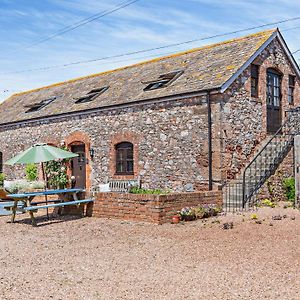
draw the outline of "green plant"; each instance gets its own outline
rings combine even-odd
[[[291,177],[292,178],[289,178],[283,179],[283,187],[285,191],[285,195],[288,200],[293,202],[294,204],[295,200],[295,179]]]
[[[273,183],[269,180],[267,182],[268,193],[269,191],[269,193],[271,197],[274,193],[274,187]]]
[[[258,218],[257,214],[252,214],[251,217],[252,220],[257,220]]]
[[[266,206],[274,208],[276,205],[274,202],[268,199],[265,199],[261,201],[261,204],[264,206]]]
[[[18,193],[31,192],[34,190],[39,189],[44,189],[44,182],[40,181],[33,181],[29,182],[25,180],[15,180],[10,183],[9,187],[5,188],[11,193]]]
[[[195,213],[197,219],[202,219],[205,215],[205,209],[203,207],[199,206],[200,207],[197,207],[194,209]]]
[[[48,186],[51,188],[60,188],[58,189],[66,188],[67,184],[68,184],[69,180],[67,172],[67,165],[70,160],[71,159],[65,159],[61,160],[58,160],[50,161],[45,164],[45,174],[46,172]],[[60,148],[65,150],[69,150],[64,146]]]
[[[25,168],[26,178],[29,181],[36,181],[38,178],[38,169],[36,165],[34,164],[27,164]]]
[[[33,181],[29,183],[29,186],[30,190],[38,190],[36,189],[40,190],[45,188],[44,182],[42,181]]]
[[[5,178],[6,177],[4,173],[0,173],[0,186],[3,187]]]
[[[190,207],[186,207],[180,210],[179,214],[182,220],[187,221],[191,221],[196,219],[196,215],[195,208]]]
[[[160,189],[147,189],[141,188],[134,186],[132,187],[131,187],[129,192],[133,194],[150,194],[163,195],[169,193],[166,191],[164,191]]]

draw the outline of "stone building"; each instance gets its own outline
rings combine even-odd
[[[205,190],[224,185],[239,176],[245,167],[269,136],[274,134],[285,120],[287,110],[299,105],[299,87],[300,71],[279,30],[269,30],[247,36],[152,60],[126,67],[60,83],[13,95],[1,104],[0,149],[4,161],[33,144],[43,142],[59,145],[62,139],[71,150],[80,154],[79,158],[73,161],[71,171],[77,178],[77,184],[88,189],[97,188],[100,184],[116,179],[135,179],[140,177],[143,186],[147,188],[159,188],[177,191]],[[4,172],[9,175],[19,176],[15,169],[11,173],[8,166],[4,166]]]

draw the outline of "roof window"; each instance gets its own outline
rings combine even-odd
[[[29,113],[38,111],[42,109],[46,106],[48,105],[56,99],[55,95],[54,97],[49,98],[41,101],[40,102],[29,105],[25,105],[24,107],[29,109],[24,113]]]
[[[183,73],[183,71],[176,71],[161,75],[155,80],[150,81],[142,83],[146,84],[148,85],[144,88],[144,91],[148,91],[166,87],[180,77]]]
[[[92,101],[107,90],[108,90],[109,87],[107,86],[105,87],[93,89],[84,96],[83,96],[79,98],[74,102],[77,104],[84,103]]]

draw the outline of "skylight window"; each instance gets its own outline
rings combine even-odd
[[[166,87],[180,77],[183,73],[183,71],[175,71],[166,74],[160,75],[157,79],[152,81],[144,82],[142,82],[148,85],[144,88],[144,91],[148,91]]]
[[[56,99],[55,95],[54,97],[49,98],[41,101],[37,103],[35,103],[31,105],[27,105],[24,107],[29,109],[24,113],[29,113],[38,111],[42,109],[46,106],[48,105]]]
[[[92,101],[107,90],[108,90],[109,87],[107,86],[105,87],[93,89],[84,96],[83,96],[79,98],[74,102],[77,104],[84,103]]]

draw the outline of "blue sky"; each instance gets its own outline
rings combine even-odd
[[[35,71],[20,73],[13,73],[18,71],[91,59],[160,46],[222,33],[263,24],[289,18],[300,16],[300,1],[280,0],[178,0],[142,0],[126,8],[63,35],[31,48],[25,46],[41,38],[46,37],[66,26],[77,22],[96,13],[112,8],[123,0],[0,0],[0,67],[0,100],[4,99],[13,93],[38,87],[130,64],[154,57],[219,41],[253,32],[252,31],[171,48],[120,58],[63,68],[63,67],[41,71]],[[300,48],[300,20],[286,23],[279,26],[289,46],[292,51]],[[300,60],[300,51],[295,57]]]

